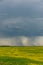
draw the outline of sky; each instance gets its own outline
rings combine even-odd
[[[0,0],[0,45],[4,45],[17,46],[43,46],[43,0]]]

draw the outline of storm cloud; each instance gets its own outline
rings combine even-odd
[[[1,35],[7,37],[22,36],[43,36],[43,18],[30,18],[18,17],[19,18],[15,18],[11,19],[12,18],[4,20],[1,22],[0,23],[0,37]]]
[[[29,46],[33,45],[31,46],[35,45],[37,46],[38,45],[43,45],[43,0],[0,0],[0,45],[11,45],[22,46],[26,46],[31,45]]]
[[[25,17],[37,17],[35,18],[39,17],[39,18],[43,17],[43,1],[41,0],[2,0],[0,3],[0,18],[7,18],[20,17],[20,16]]]

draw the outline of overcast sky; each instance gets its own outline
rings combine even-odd
[[[43,45],[43,0],[0,0],[0,45],[18,45],[16,46],[20,45],[18,46],[25,45],[23,46],[27,45],[26,46],[30,45],[34,45],[32,46],[37,45]]]

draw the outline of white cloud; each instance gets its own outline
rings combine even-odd
[[[8,38],[0,38],[0,45],[4,45],[17,46],[43,46],[43,36],[31,37],[19,36],[18,37]]]
[[[36,44],[41,45],[43,46],[43,36],[39,36],[35,38],[35,40]]]

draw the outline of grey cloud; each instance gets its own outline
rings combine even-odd
[[[43,1],[41,0],[1,0],[0,3],[0,45],[7,45],[9,41],[9,45],[17,45],[21,46],[20,45],[22,46],[25,45],[23,46],[27,45],[26,46],[30,45],[34,46],[32,45],[37,45],[35,46],[39,45],[43,45]],[[5,38],[7,39],[4,39]]]
[[[1,36],[1,35],[5,37],[9,37],[20,36],[31,36],[29,37],[34,36],[43,36],[43,18],[31,18],[21,17],[17,17],[19,18],[7,19],[0,22],[0,38]]]
[[[0,14],[3,14],[4,12],[4,15],[0,15],[0,18],[3,18],[1,19],[6,18],[11,18],[20,16],[29,17],[43,17],[43,4],[42,0],[3,0],[0,4]],[[8,15],[5,15],[6,14]]]

